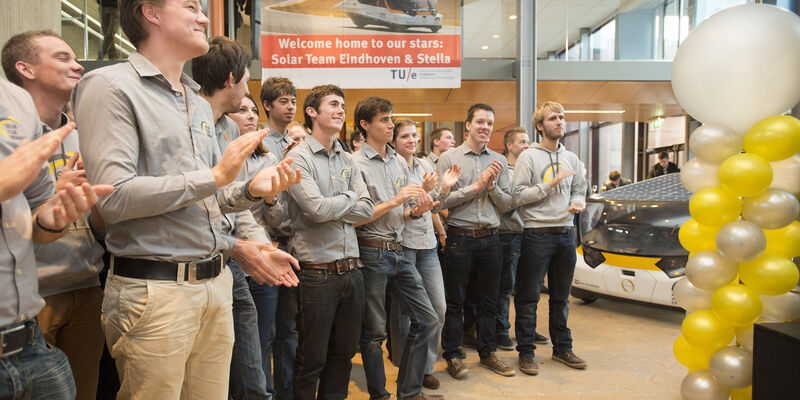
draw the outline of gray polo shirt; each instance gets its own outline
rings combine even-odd
[[[430,152],[427,157],[431,164],[433,164],[434,167],[437,166],[439,159],[439,155],[433,152]]]
[[[44,297],[80,289],[100,286],[98,275],[104,266],[102,259],[105,250],[95,239],[89,224],[89,212],[74,221],[67,229],[66,233],[58,240],[45,244],[35,244],[35,253],[39,283],[39,294]],[[65,165],[79,147],[78,132],[73,131],[56,150],[49,160],[49,175],[52,183],[55,184]],[[63,114],[60,123],[56,128],[62,126],[68,122],[67,116]],[[42,124],[42,129],[45,134],[53,130],[46,124]]]
[[[401,159],[396,156],[395,152],[390,146],[386,145],[386,158],[382,157],[378,152],[365,142],[359,151],[353,154],[353,158],[358,164],[362,172],[371,198],[377,204],[387,201],[394,197],[402,187],[406,185],[408,179],[405,166],[403,167]],[[376,220],[358,227],[357,234],[359,238],[370,240],[392,242],[400,242],[402,238],[402,233],[404,226],[404,206],[399,206],[392,209]]]
[[[511,210],[501,214],[501,219],[499,229],[499,233],[522,233],[524,229],[523,221],[517,210],[517,204],[511,204],[514,208]],[[514,166],[508,165],[508,171],[510,190],[513,200],[514,178]]]
[[[301,171],[302,181],[288,188],[288,207],[292,230],[289,242],[290,252],[303,264],[329,263],[341,259],[359,257],[359,249],[353,224],[369,220],[373,214],[374,208],[358,164],[353,160],[351,155],[343,150],[338,142],[334,142],[331,152],[327,151],[324,146],[311,136],[307,136],[306,140],[291,150],[287,156],[294,160],[293,165]]]
[[[509,187],[508,166],[506,158],[485,146],[479,153],[473,152],[466,142],[461,145],[442,154],[437,165],[440,177],[454,165],[460,165],[462,173],[458,181],[452,188],[450,192],[433,211],[449,208],[448,225],[468,229],[498,228],[500,223],[500,214],[506,212],[512,208],[512,199]],[[496,182],[494,190],[485,189],[476,194],[472,190],[471,185],[477,181],[480,175],[495,159],[504,166]]]
[[[222,159],[216,140],[213,115],[210,105],[198,95],[199,85],[184,74],[180,77],[186,96],[168,82],[158,69],[139,53],[133,52],[126,61],[86,73],[76,86],[72,95],[76,120],[80,128],[80,148],[89,181],[95,184],[112,184],[115,192],[100,199],[98,208],[107,225],[106,242],[108,251],[117,256],[180,262],[204,258],[228,249],[230,243],[222,237],[222,214],[248,209],[256,201],[247,195],[245,182],[235,182],[218,192],[210,169]]]
[[[268,243],[269,239],[264,230],[256,221],[250,210],[246,210],[234,213],[227,213],[223,215],[223,233],[232,249],[235,238],[239,238],[254,241],[258,243]],[[240,132],[236,123],[226,115],[222,115],[217,121],[215,125],[215,129],[220,152],[224,152],[230,142],[234,140],[240,136]],[[246,161],[235,181],[244,182],[248,182],[259,171],[253,171],[252,176],[248,176],[249,166]]]
[[[45,303],[38,293],[37,272],[32,236],[31,209],[36,209],[47,201],[52,195],[54,190],[47,166],[43,164],[36,178],[24,192],[0,203],[0,292],[0,327],[29,319],[37,315]],[[4,159],[13,153],[23,139],[34,140],[42,135],[41,126],[35,106],[29,94],[22,89],[0,77],[0,158]]]
[[[272,238],[276,240],[287,240],[291,232],[291,221],[287,218],[283,218],[276,226],[275,221],[275,214],[278,210],[270,209],[263,210],[266,224],[269,233]],[[282,160],[283,156],[283,151],[292,141],[287,134],[281,134],[270,127],[270,133],[261,141],[270,152],[266,154],[272,154],[278,160]],[[286,199],[287,195],[285,192],[280,194],[276,200],[277,205],[282,209],[286,209]],[[254,215],[259,211],[254,210]],[[273,215],[269,214],[272,211]]]
[[[431,212],[427,211],[421,218],[406,221],[402,234],[402,245],[408,248],[422,250],[436,248],[437,244],[432,221]],[[414,166],[412,170],[405,161],[401,161],[406,170],[409,184],[422,185],[425,172],[435,172],[434,168],[427,160],[419,159],[413,156],[412,161]],[[436,198],[436,190],[430,194]]]

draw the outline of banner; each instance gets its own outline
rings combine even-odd
[[[461,69],[460,2],[456,0],[294,0],[285,1],[262,0],[262,77],[281,76],[291,79],[298,88],[307,89],[317,85],[333,83],[343,88],[458,88],[461,82]]]

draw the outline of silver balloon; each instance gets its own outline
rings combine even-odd
[[[800,320],[800,293],[792,291],[780,295],[774,296],[760,295],[763,307],[762,315],[777,319],[781,321],[793,321]]]
[[[738,267],[736,263],[730,261],[724,257],[717,250],[709,250],[700,252],[691,257],[686,264],[685,269],[687,278],[695,287],[709,291],[713,291],[724,285],[731,283],[736,277],[738,273]]]
[[[729,390],[714,379],[709,370],[697,370],[687,375],[682,381],[680,391],[681,395],[684,400],[727,400],[729,397]]]
[[[722,385],[728,388],[743,388],[752,385],[752,355],[749,351],[735,347],[729,346],[716,351],[712,356],[709,363],[709,370],[714,379]]]
[[[689,149],[697,158],[709,163],[716,164],[720,164],[727,158],[742,151],[743,145],[743,137],[732,130],[722,126],[710,124],[705,124],[694,130],[691,134],[689,141]]]
[[[691,283],[688,278],[684,276],[677,281],[673,288],[673,297],[677,304],[688,312],[693,312],[699,310],[711,308],[711,299],[714,292],[698,288]]]
[[[770,164],[773,170],[773,179],[770,185],[771,188],[783,189],[791,193],[800,193],[800,152],[792,157],[779,161],[771,162]]]
[[[718,176],[719,164],[713,164],[696,158],[687,162],[682,168],[680,172],[680,176],[681,182],[686,189],[694,193],[706,188],[720,186]]]
[[[753,332],[754,328],[752,324],[748,326],[740,327],[735,327],[736,342],[740,345],[745,349],[751,352],[753,351],[753,338],[754,334]]]
[[[718,232],[716,238],[717,247],[720,253],[726,258],[731,261],[739,263],[753,260],[760,256],[766,247],[766,238],[762,229],[757,225],[751,222],[740,220],[725,224]]]
[[[769,229],[771,230],[783,228],[793,222],[800,214],[800,204],[794,195],[784,190],[778,189],[770,188],[756,196],[747,198],[743,201],[742,216],[745,220],[755,223],[764,229]]]

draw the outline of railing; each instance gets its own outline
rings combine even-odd
[[[69,21],[83,30],[83,55],[82,59],[90,59],[89,52],[89,35],[102,41],[104,38],[100,21],[90,15],[87,11],[87,0],[83,0],[83,9],[80,9],[68,0],[61,0],[62,7],[61,14],[61,22]],[[132,43],[120,34],[114,34],[115,44],[115,48],[119,51],[126,57],[135,49]]]

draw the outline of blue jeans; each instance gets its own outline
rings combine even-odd
[[[428,345],[434,338],[437,330],[438,318],[433,308],[423,285],[422,278],[414,265],[400,253],[372,247],[361,246],[360,253],[363,265],[366,299],[366,305],[361,333],[360,345],[370,399],[376,399],[390,394],[385,390],[386,379],[384,371],[382,343],[386,338],[386,318],[385,301],[387,287],[393,299],[400,307],[403,314],[408,315],[410,319],[410,328],[405,339],[405,349],[402,353],[397,381],[397,398],[416,397],[421,391],[422,383],[428,359]],[[392,354],[396,357],[401,355]]]
[[[438,317],[438,322],[435,335],[428,345],[427,365],[424,371],[425,375],[433,374],[440,346],[441,332],[444,325],[446,306],[443,277],[436,248],[423,250],[404,248],[404,255],[417,269],[421,277],[427,295]],[[410,319],[408,315],[402,314],[398,301],[393,298],[391,304],[391,311],[390,330],[392,339],[392,353],[398,360],[403,352],[410,325]]]
[[[282,286],[276,287],[265,285],[261,285],[249,279],[250,290],[258,312],[258,322],[262,356],[263,368],[267,381],[267,391],[279,400],[293,400],[293,371],[298,342],[298,336],[295,322],[297,311],[296,288]],[[279,249],[286,251],[284,244],[280,244]]]
[[[27,324],[36,324],[35,331],[34,343],[26,346],[21,352],[0,359],[0,399],[33,399],[60,400],[75,399],[76,391],[68,360],[63,352],[45,342],[39,327],[34,320]]]
[[[497,300],[500,282],[502,249],[498,235],[476,238],[454,234],[450,234],[447,243],[447,271],[444,277],[447,307],[442,339],[443,355],[446,360],[454,358],[466,358],[462,350],[464,325],[463,312],[470,277],[474,270],[477,307],[476,323],[479,355],[483,358],[488,356],[496,350],[495,336]]]
[[[522,234],[510,233],[500,234],[500,240],[502,248],[503,259],[501,277],[497,307],[497,327],[496,336],[509,337],[508,332],[510,328],[509,315],[510,296],[514,288],[518,262],[520,257]]]
[[[249,290],[251,294],[256,308],[260,348],[261,352],[262,369],[266,380],[266,391],[276,397],[277,397],[272,384],[272,362],[273,348],[275,333],[275,318],[278,301],[279,287],[260,284],[248,277]]]
[[[567,326],[569,307],[569,297],[577,258],[575,248],[574,227],[569,227],[566,233],[535,233],[530,229],[526,229],[523,235],[521,260],[517,273],[517,294],[515,298],[517,350],[520,354],[533,355],[536,347],[534,343],[534,334],[537,322],[537,309],[543,278],[547,273],[549,296],[549,331],[553,345],[553,353],[564,353],[572,350],[572,340],[570,330]]]
[[[298,305],[297,324],[299,339],[294,370],[294,398],[298,400],[332,399],[339,400],[347,398],[352,359],[356,352],[364,309],[364,279],[361,270],[347,272],[341,275],[330,274],[325,271],[303,269],[300,273],[300,282],[297,292]],[[319,387],[317,394],[317,382]]]
[[[233,277],[233,304],[234,342],[230,372],[230,385],[229,389],[230,395],[234,400],[245,399],[271,399],[272,395],[267,392],[267,382],[262,366],[261,351],[256,308],[250,292],[248,283],[241,268],[235,260],[231,259],[228,263]]]

